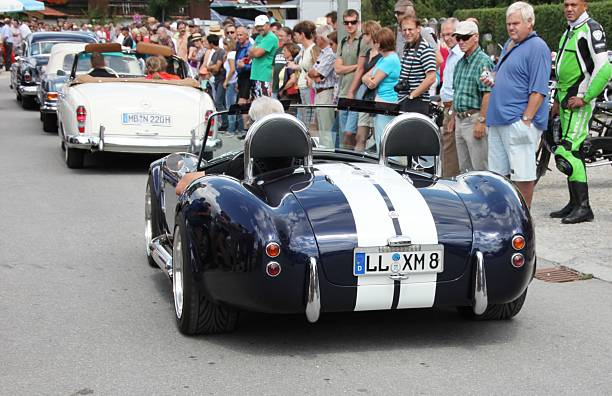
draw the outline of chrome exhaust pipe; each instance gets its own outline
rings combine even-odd
[[[167,237],[163,235],[153,239],[149,246],[151,256],[155,262],[164,272],[170,278],[172,278],[172,254],[170,249],[166,248],[163,242],[167,242]]]
[[[478,251],[475,254],[476,263],[474,285],[474,301],[473,310],[474,314],[479,315],[483,314],[487,308],[488,304],[488,297],[487,290],[486,277],[484,265],[484,260],[482,252]]]
[[[310,257],[308,280],[307,287],[307,300],[305,313],[308,321],[311,323],[315,323],[319,319],[321,306],[320,299],[320,294],[318,274],[317,263],[315,257]]]

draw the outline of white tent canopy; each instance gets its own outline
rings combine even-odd
[[[18,12],[29,11],[39,11],[45,9],[44,3],[39,1],[29,0],[0,0],[0,13]]]

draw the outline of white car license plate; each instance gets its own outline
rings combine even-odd
[[[354,251],[354,263],[353,272],[355,276],[380,275],[427,273],[438,273],[443,272],[444,266],[444,247],[440,244],[433,245],[413,245],[402,247],[379,247],[357,248]]]
[[[166,115],[149,113],[122,113],[122,124],[127,125],[144,125],[161,126],[168,127],[172,126],[172,118],[170,115]]]

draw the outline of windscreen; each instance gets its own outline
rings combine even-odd
[[[141,77],[144,75],[142,62],[135,57],[137,56],[130,54],[125,54],[118,52],[111,53],[102,53],[106,70],[111,73],[115,73],[121,77]],[[91,59],[92,53],[81,53],[78,55],[77,66],[77,73],[93,69]]]

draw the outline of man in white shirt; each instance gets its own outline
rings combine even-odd
[[[11,20],[8,18],[4,20],[4,24],[0,30],[0,40],[3,44],[4,52],[3,56],[4,56],[5,67],[6,71],[10,71],[12,56],[13,44],[14,42],[12,29],[11,24]]]
[[[463,53],[460,49],[455,37],[453,36],[458,20],[455,18],[448,18],[441,26],[441,35],[449,50],[449,54],[447,58],[443,74],[443,83],[440,92],[440,96],[444,106],[443,133],[443,163],[442,165],[444,177],[452,177],[459,174],[459,167],[456,147],[454,130],[455,126],[455,119],[452,115],[453,85],[453,76],[456,64],[463,57]]]

